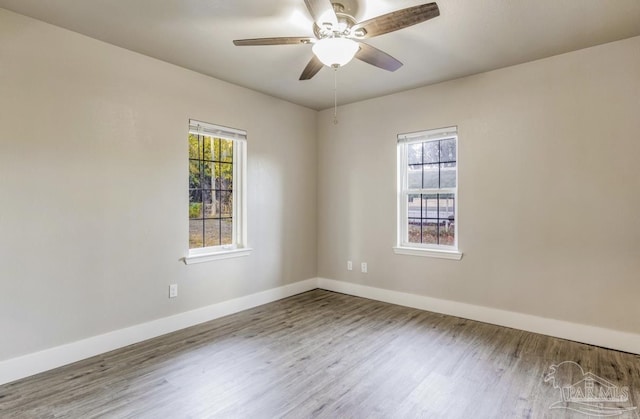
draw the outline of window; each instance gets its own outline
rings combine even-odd
[[[200,262],[223,258],[246,255],[250,249],[246,249],[246,208],[245,204],[246,132],[198,121],[190,120],[188,136],[189,150],[189,255],[184,259],[186,263]]]
[[[460,259],[462,254],[458,251],[457,237],[457,127],[446,128],[398,135],[398,241],[395,253]]]

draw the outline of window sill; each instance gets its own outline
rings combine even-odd
[[[183,258],[184,263],[187,265],[225,259],[241,257],[247,256],[251,253],[252,249],[250,248],[242,248],[240,249],[224,250],[219,252],[211,253],[197,254],[189,255]]]
[[[400,247],[394,247],[393,249],[395,254],[409,255],[414,256],[429,257],[446,259],[457,260],[461,260],[463,253],[457,250],[448,250],[432,249],[422,248]]]

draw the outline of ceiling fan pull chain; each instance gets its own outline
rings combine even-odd
[[[334,114],[333,121],[334,125],[338,125],[337,112],[337,74],[338,66],[334,66]]]

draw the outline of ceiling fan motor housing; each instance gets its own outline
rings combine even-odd
[[[337,26],[329,22],[314,23],[313,28],[314,35],[319,39],[344,37],[355,38],[362,38],[366,35],[366,31],[363,27],[352,31],[353,26],[357,23],[354,17],[344,12],[345,9],[343,5],[339,3],[332,3],[333,8],[337,19]]]

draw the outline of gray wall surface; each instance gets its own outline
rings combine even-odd
[[[316,112],[30,19],[0,9],[0,300],[1,360],[55,346],[316,276]],[[188,253],[188,154],[187,131],[189,118],[247,130],[248,134],[248,245],[254,249],[251,256],[186,266],[179,260]],[[167,299],[169,283],[179,283],[179,298]]]
[[[640,333],[640,216],[640,135],[640,36],[554,57],[341,107],[337,126],[332,123],[332,110],[321,111],[318,123],[319,176],[318,275],[327,278],[624,331]],[[459,246],[465,256],[459,261],[393,254],[396,239],[396,134],[457,125],[459,138]],[[346,261],[368,262],[368,274],[346,270]]]

